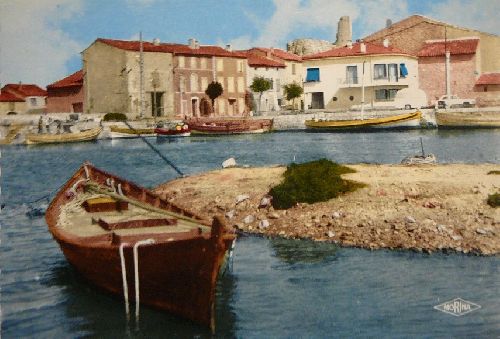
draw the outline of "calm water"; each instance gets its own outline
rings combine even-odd
[[[500,333],[500,258],[437,254],[427,255],[408,252],[371,251],[338,248],[329,244],[316,244],[308,241],[274,240],[256,237],[243,237],[238,240],[232,267],[219,282],[217,306],[217,337],[263,338],[282,337],[498,337]],[[104,141],[94,143],[33,147],[15,146],[2,148],[1,163],[2,202],[6,205],[1,214],[1,290],[2,338],[100,337],[105,338],[141,337],[211,337],[204,328],[157,311],[141,308],[140,328],[126,325],[123,302],[96,290],[82,280],[66,262],[56,243],[52,240],[43,218],[30,219],[25,215],[27,204],[55,190],[87,159],[98,166],[150,188],[177,175],[139,140]],[[436,131],[438,130],[373,133],[306,133],[302,132],[230,137],[196,137],[169,142],[153,143],[185,173],[190,174],[218,168],[222,161],[232,156],[241,164],[253,165],[286,164],[292,161],[301,162],[325,157],[341,163],[398,163],[403,157],[420,151],[419,137],[423,138],[426,152],[436,154],[440,162],[500,163],[500,130]],[[436,310],[432,307],[457,296],[481,305],[481,310],[456,318]]]

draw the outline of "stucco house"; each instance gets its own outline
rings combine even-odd
[[[493,93],[495,87],[490,87],[490,92],[486,94],[484,88],[476,85],[478,80],[484,74],[500,73],[500,36],[450,24],[419,15],[414,15],[395,23],[388,22],[388,26],[362,39],[366,42],[381,43],[385,40],[389,41],[391,45],[407,53],[419,56],[419,73],[423,88],[426,92],[430,103],[438,97],[446,93],[444,72],[445,58],[445,45],[450,48],[451,60],[451,94],[456,94],[464,98],[475,98],[478,104],[482,106],[489,105],[500,105],[500,96],[499,92]]]
[[[8,84],[0,89],[1,97],[0,114],[5,114],[9,113],[14,114],[23,114],[28,113],[36,114],[45,112],[47,92],[45,90],[34,84],[26,84],[21,83],[17,84]],[[24,102],[24,104],[20,103]]]
[[[84,91],[83,88],[83,70],[80,70],[70,75],[47,86],[47,113],[65,113],[70,112],[79,113],[83,112]]]
[[[268,80],[271,84],[271,88],[267,91],[261,93],[257,92],[252,92],[253,102],[253,115],[263,114],[263,112],[280,111],[283,100],[282,80],[284,76],[286,66],[283,62],[270,59],[248,51],[242,51],[238,52],[247,56],[247,81],[246,85],[249,91],[251,91],[250,87],[256,77],[262,77]]]
[[[245,104],[245,86],[246,82],[245,57],[221,47],[200,45],[195,39],[190,39],[188,45],[168,43],[161,43],[156,39],[152,42],[143,41],[142,45],[143,93],[144,117],[159,117],[176,118],[183,117],[243,115],[247,110]],[[141,41],[131,41],[104,39],[98,39],[83,52],[84,104],[84,112],[120,112],[136,117],[141,116]],[[216,99],[215,112],[213,112],[210,99],[204,92],[211,81],[218,81],[223,85],[224,93]]]
[[[500,72],[493,73],[483,73],[477,80],[474,87],[474,91],[476,92],[476,102],[478,106],[496,106],[500,105]]]
[[[359,107],[362,103],[364,93],[364,107],[368,109],[379,107],[392,107],[398,90],[406,88],[413,90],[418,90],[418,66],[417,57],[390,46],[362,42],[358,42],[350,46],[342,47],[311,55],[303,56],[305,105],[307,109],[345,110]]]
[[[278,105],[282,108],[292,108],[292,101],[287,101],[283,91],[283,86],[294,82],[301,85],[303,81],[303,77],[302,60],[301,56],[295,54],[278,48],[270,48],[256,47],[248,50],[248,53],[279,62],[284,64],[284,68],[282,72],[280,72],[280,88],[281,92],[279,96],[282,97]],[[303,107],[303,97],[295,100],[295,105],[294,110]]]

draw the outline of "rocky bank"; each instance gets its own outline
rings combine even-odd
[[[343,246],[352,246],[370,249],[408,249],[427,252],[442,250],[491,255],[500,253],[500,209],[491,207],[485,203],[488,195],[500,191],[500,175],[488,175],[488,172],[500,169],[498,165],[486,164],[456,164],[411,166],[397,165],[375,165],[361,164],[348,166],[358,171],[343,177],[367,184],[366,187],[332,200],[313,204],[299,204],[288,210],[274,210],[267,195],[269,189],[281,181],[285,167],[251,168],[233,168],[218,170],[175,180],[164,184],[155,189],[156,193],[169,200],[204,215],[224,214],[228,223],[245,232],[290,238],[308,238],[320,241],[331,241]]]

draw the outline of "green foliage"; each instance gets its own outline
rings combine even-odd
[[[293,83],[287,84],[283,86],[284,92],[285,95],[287,100],[295,100],[295,99],[300,97],[303,93],[303,88],[298,83],[294,82]]]
[[[257,92],[262,94],[264,92],[270,89],[272,85],[271,81],[263,77],[255,77],[250,87],[253,92]]]
[[[214,104],[215,106],[215,99],[221,95],[223,94],[223,89],[222,85],[219,82],[213,81],[207,86],[205,92],[212,102],[212,106],[215,110]]]
[[[278,185],[272,188],[269,193],[273,198],[273,207],[277,209],[286,209],[291,207],[300,202],[311,203],[330,200],[344,193],[353,191],[365,185],[351,181],[342,179],[341,174],[356,172],[348,167],[340,165],[326,159],[321,159],[303,164],[290,164],[284,174],[284,180]]]
[[[127,120],[127,116],[125,114],[121,113],[108,113],[103,117],[103,121],[125,121]]]
[[[490,206],[495,208],[499,206],[500,206],[500,193],[496,193],[494,194],[490,194],[488,197],[487,202]]]
[[[490,171],[486,174],[489,175],[500,175],[500,170],[493,170],[491,171]]]

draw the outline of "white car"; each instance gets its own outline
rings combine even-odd
[[[450,95],[449,97],[446,95],[442,95],[437,101],[437,108],[444,108],[465,107],[474,107],[476,103],[475,99],[462,99],[455,95]]]

